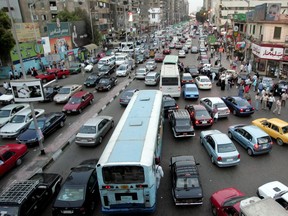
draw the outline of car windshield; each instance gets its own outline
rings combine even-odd
[[[174,100],[167,100],[163,102],[163,106],[165,107],[169,107],[176,106],[176,104]]]
[[[207,78],[202,78],[201,77],[200,82],[209,82],[211,81]]]
[[[83,125],[80,129],[79,133],[90,134],[95,134],[96,132],[96,126]]]
[[[288,125],[284,127],[282,127],[282,131],[284,134],[288,133]]]
[[[242,196],[236,196],[238,197],[234,197],[228,200],[227,200],[223,203],[223,207],[225,207],[232,206],[241,201],[247,198],[248,197]]]
[[[197,88],[195,87],[188,87],[187,86],[186,91],[195,92],[197,91]]]
[[[101,60],[97,63],[99,64],[102,65],[100,64],[105,64],[106,62],[105,58],[104,60]]]
[[[103,65],[100,69],[99,67],[99,71],[105,71],[109,70],[109,66],[104,65],[104,67]]]
[[[122,61],[126,59],[123,57],[116,57],[116,61]]]
[[[176,185],[176,189],[191,188],[200,187],[199,181],[198,178],[188,177],[180,177],[182,178],[177,178]]]
[[[270,137],[271,136],[267,136],[263,137],[257,138],[257,142],[259,145],[264,144],[271,143],[272,141]]]
[[[10,110],[0,110],[0,118],[5,118],[10,116]]]
[[[77,97],[72,97],[69,99],[69,103],[72,104],[80,104],[82,99]]]
[[[185,80],[189,80],[193,79],[189,76],[183,76],[183,78],[181,79]]]
[[[209,113],[205,110],[197,110],[199,111],[195,112],[195,116],[198,118],[209,117]]]
[[[249,102],[247,100],[241,99],[242,100],[237,100],[237,105],[241,107],[243,107],[250,106]]]
[[[45,121],[43,120],[38,120],[37,123],[38,123],[38,127],[40,127],[40,129],[43,129],[45,124]],[[35,130],[35,126],[34,121],[32,121],[29,126],[29,129],[31,129]]]
[[[149,66],[153,66],[154,64],[154,62],[147,62],[148,67]]]
[[[108,84],[109,83],[109,79],[101,79],[99,82],[99,83],[104,84]]]
[[[93,80],[97,79],[97,75],[91,75],[86,79],[89,80]]]
[[[146,69],[142,68],[141,68],[137,70],[137,73],[145,73],[146,71]]]
[[[191,126],[191,124],[190,119],[178,119],[176,123],[178,127],[184,127]]]
[[[70,92],[70,88],[61,88],[58,93],[59,94],[69,94]]]
[[[223,103],[217,103],[213,105],[217,105],[217,108],[226,108],[226,105]]]
[[[11,120],[10,122],[13,123],[23,123],[25,119],[25,115],[15,115]]]
[[[126,70],[126,65],[120,65],[118,69],[121,70]]]
[[[80,201],[84,199],[84,195],[85,189],[84,185],[66,185],[68,186],[63,185],[65,186],[61,189],[57,198],[57,200],[64,201]]]
[[[131,98],[133,96],[134,92],[128,91],[127,91],[123,93],[122,98]]]
[[[224,144],[218,145],[218,152],[220,153],[224,153],[236,151],[236,147],[231,143],[226,143],[228,144]]]

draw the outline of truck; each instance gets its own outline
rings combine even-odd
[[[272,198],[269,198],[261,199],[257,197],[252,197],[245,199],[240,202],[240,216],[269,216],[273,215],[278,216],[286,216],[288,215],[288,211]]]

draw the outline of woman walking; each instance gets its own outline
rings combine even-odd
[[[261,97],[259,92],[257,92],[255,96],[255,108],[258,112],[259,108],[259,105]]]
[[[263,97],[262,95],[262,109],[266,109],[267,108],[268,94],[265,93]]]

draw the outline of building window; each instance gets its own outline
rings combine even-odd
[[[280,27],[275,27],[274,30],[274,34],[273,39],[280,39],[281,33],[282,28]]]
[[[32,15],[34,21],[37,21],[38,19],[38,15]]]
[[[47,32],[48,30],[47,26],[46,25],[43,29],[44,32]]]
[[[152,18],[155,19],[156,18],[155,14],[152,14]]]
[[[254,35],[255,33],[256,25],[253,25],[253,30],[252,34]]]
[[[44,13],[43,15],[42,13],[41,18],[43,21],[48,19],[47,18],[47,17]]]
[[[260,34],[262,34],[262,26],[260,26]]]

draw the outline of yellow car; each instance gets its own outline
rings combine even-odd
[[[288,144],[288,122],[286,122],[280,119],[276,118],[266,119],[268,118],[260,118],[253,121],[252,120],[252,124],[256,125],[267,133],[273,138],[276,139],[278,145]]]

